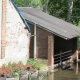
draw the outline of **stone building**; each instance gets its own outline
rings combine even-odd
[[[29,37],[30,32],[28,31],[29,30],[24,28],[27,27],[24,22],[21,16],[20,15],[20,14],[13,1],[11,0],[0,0],[0,65],[4,64],[4,63],[8,64],[7,63],[11,61],[11,62],[15,62],[22,61],[23,63],[27,63],[26,62],[29,56],[29,45],[30,35]],[[29,29],[29,26],[28,27]]]

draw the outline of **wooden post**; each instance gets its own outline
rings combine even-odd
[[[77,63],[78,61],[78,38],[76,38],[76,52],[75,50],[76,58]]]
[[[34,39],[34,59],[38,58],[36,56],[36,24],[34,24],[34,36],[35,34]]]
[[[76,59],[77,63],[78,61],[78,39],[76,37],[73,41],[73,59]]]
[[[76,65],[75,73],[78,74],[78,62]]]
[[[78,51],[77,49],[75,53],[76,57],[76,61],[78,62]]]
[[[52,66],[54,69],[54,36],[52,35],[50,36],[48,36],[48,66]]]

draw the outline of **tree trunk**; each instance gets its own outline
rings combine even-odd
[[[43,12],[47,12],[47,11],[49,0],[42,0],[43,10]]]
[[[72,13],[73,4],[73,0],[68,0],[69,9],[68,10],[67,22],[70,22],[71,17]]]
[[[46,0],[46,4],[45,11],[46,13],[47,11],[49,0]]]

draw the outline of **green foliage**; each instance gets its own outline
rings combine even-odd
[[[44,76],[42,75],[43,76],[39,76],[38,80],[42,80]]]
[[[41,6],[41,4],[40,0],[14,0],[14,1],[18,7],[32,7],[37,8],[40,4]]]
[[[18,72],[19,76],[21,76],[23,71],[24,70],[19,70]]]
[[[69,6],[68,5],[68,1],[66,0],[49,0],[49,2],[48,6],[49,4],[48,9],[49,14],[53,15],[54,16],[62,19],[66,21],[68,13]],[[71,20],[70,22],[73,24],[78,25],[80,20],[80,8],[79,10],[80,6],[80,1],[78,0],[73,0],[73,7],[72,11]]]
[[[11,76],[14,78],[18,76],[18,73],[16,71],[12,71]]]
[[[14,69],[12,67],[12,63],[10,61],[7,66],[12,69],[11,77],[12,76],[13,77],[17,77],[19,73],[20,76],[22,74],[22,70]],[[23,65],[22,61],[19,61],[18,64]]]
[[[12,67],[12,63],[10,61],[8,64],[9,69],[10,68]]]
[[[68,0],[49,0],[48,7],[48,11],[50,15],[57,17],[66,21],[67,19],[69,6],[68,3],[69,5]],[[39,5],[40,9],[43,7],[43,11],[45,11],[46,5],[46,1],[48,0],[14,0],[14,1],[18,7],[32,7],[37,8]],[[77,25],[79,24],[80,18],[80,8],[79,10],[80,6],[80,0],[73,0],[73,6],[71,19],[71,23]]]
[[[23,62],[21,61],[19,61],[18,64],[23,65]]]
[[[29,80],[32,80],[31,74],[28,75]]]
[[[72,5],[74,5],[73,10],[73,12],[71,20],[72,23],[78,25],[78,24],[80,20],[80,1],[78,0],[73,0],[74,4]]]
[[[34,68],[38,70],[42,69],[43,65],[37,61],[32,59],[28,59],[27,64],[31,64]]]
[[[67,19],[68,9],[68,4],[67,0],[49,0],[49,2],[48,6],[49,4],[48,9],[49,14],[50,14],[56,17],[66,20]]]
[[[22,70],[18,70],[16,69],[12,71],[11,75],[14,79],[14,77],[21,76],[22,74]]]
[[[26,7],[30,6],[30,4],[31,0],[14,0],[14,1],[18,7]]]

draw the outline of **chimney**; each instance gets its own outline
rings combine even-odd
[[[1,26],[2,24],[1,29],[1,59],[4,59],[5,55],[5,51],[6,43],[6,8],[7,0],[2,0],[2,21]]]

